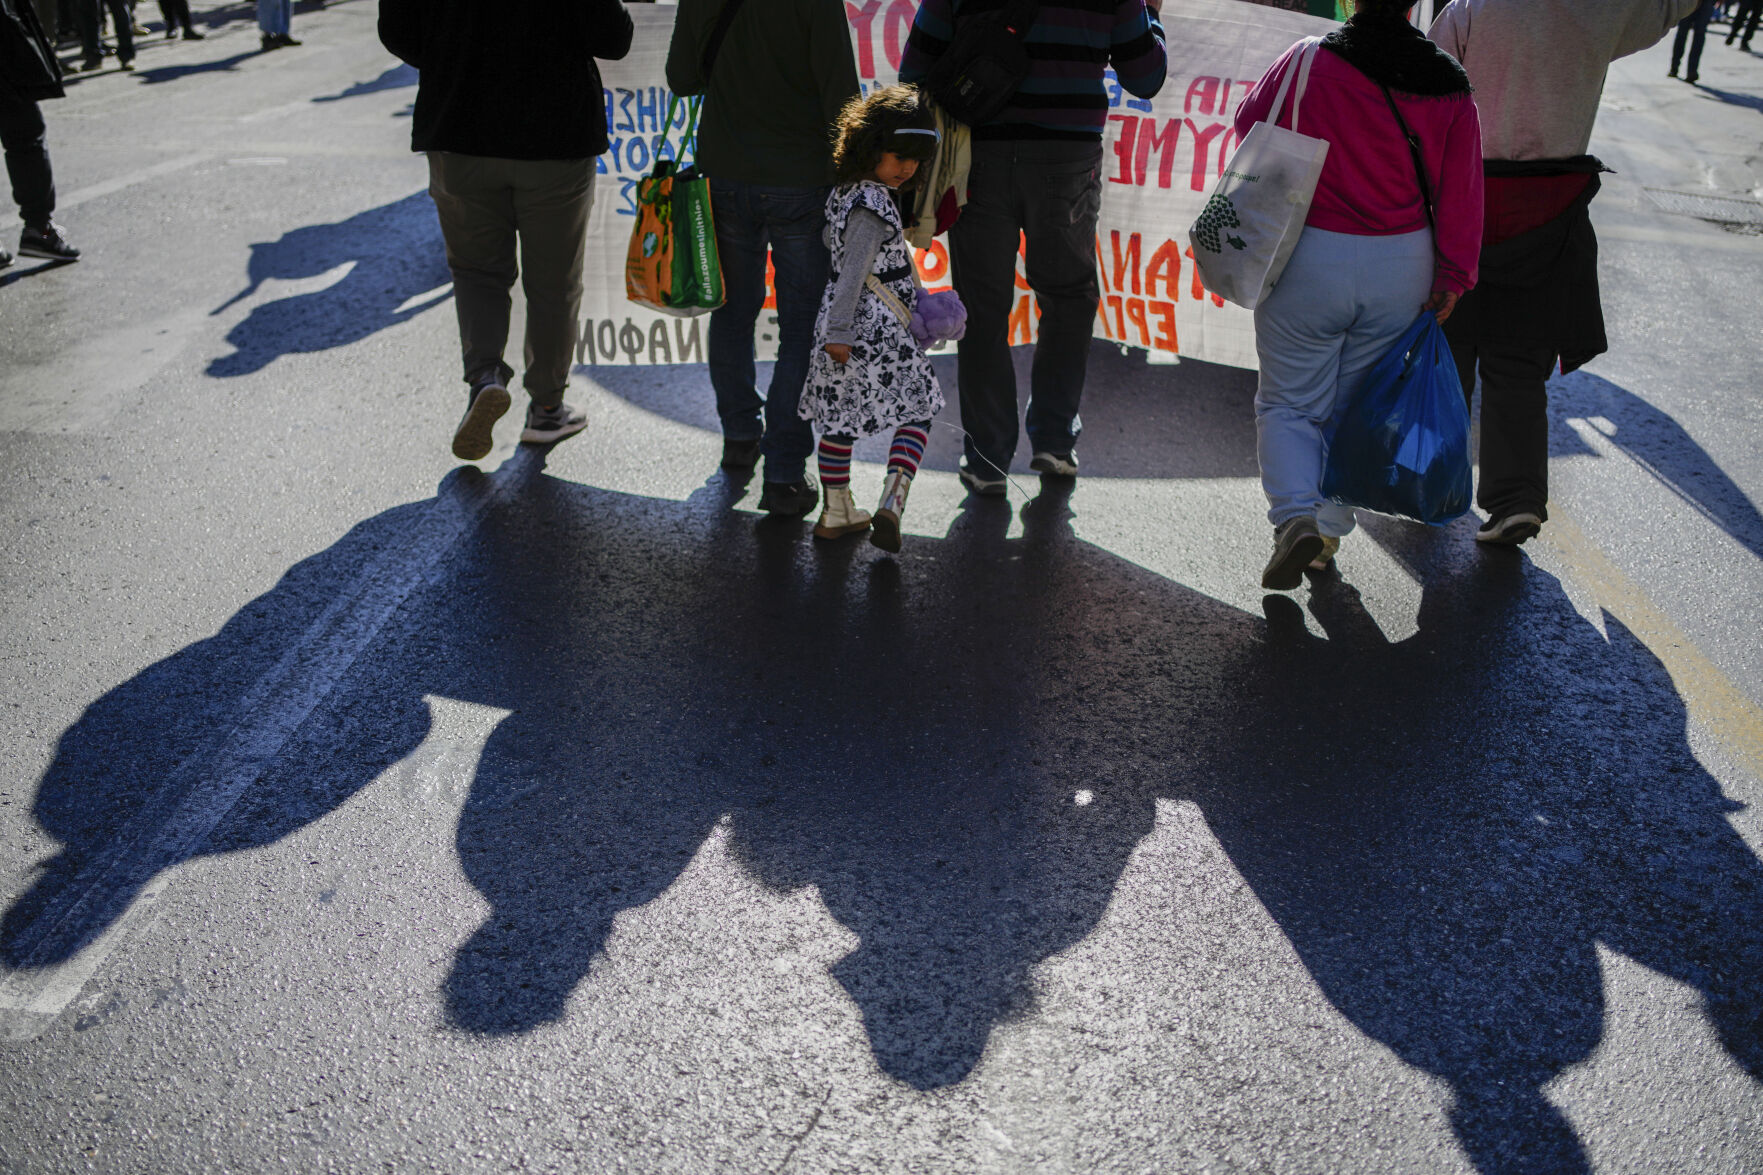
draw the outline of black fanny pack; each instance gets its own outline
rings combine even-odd
[[[1005,108],[1030,70],[1030,63],[1024,40],[1040,9],[1040,0],[1017,0],[1002,7],[957,21],[955,34],[950,45],[928,72],[924,86],[934,100],[952,117],[972,127],[988,122]]]

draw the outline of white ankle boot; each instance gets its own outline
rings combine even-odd
[[[855,507],[850,488],[846,486],[823,486],[824,499],[823,512],[813,530],[815,537],[823,539],[835,539],[867,529],[871,526],[871,516]]]
[[[901,548],[900,522],[912,481],[911,476],[899,469],[893,469],[888,473],[880,503],[874,519],[874,525],[870,538],[872,544],[884,550],[897,553]]]

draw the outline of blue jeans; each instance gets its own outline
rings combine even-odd
[[[789,483],[803,480],[814,442],[811,426],[798,415],[798,404],[808,368],[819,304],[828,280],[831,258],[822,238],[825,204],[830,188],[763,186],[711,178],[712,207],[726,300],[710,317],[708,351],[709,371],[724,436],[736,440],[760,439],[765,481]],[[768,246],[775,271],[778,354],[767,393],[762,399],[756,385],[754,330],[763,307]]]
[[[265,35],[288,35],[291,30],[292,0],[257,0],[256,6],[257,20],[260,30]]]

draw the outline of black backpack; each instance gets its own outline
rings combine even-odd
[[[1040,0],[1016,0],[1002,7],[959,20],[950,46],[929,70],[923,87],[950,116],[972,127],[988,122],[1006,107],[1031,67],[1024,40],[1040,9]]]

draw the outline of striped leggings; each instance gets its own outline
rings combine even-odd
[[[910,478],[917,474],[928,439],[930,424],[929,420],[900,425],[895,431],[887,464],[888,471],[901,470]],[[835,487],[849,485],[849,465],[855,437],[841,434],[829,434],[821,438],[816,453],[821,484]]]

